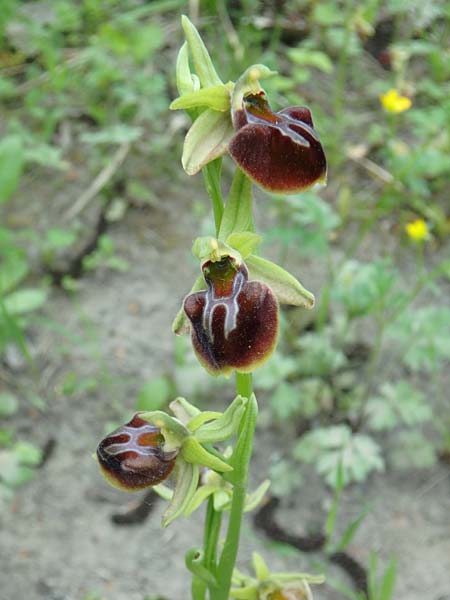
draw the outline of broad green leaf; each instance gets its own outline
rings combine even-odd
[[[189,109],[201,107],[207,107],[220,112],[224,112],[230,110],[230,93],[228,88],[222,84],[217,86],[212,86],[188,93],[186,93],[173,101],[170,105],[170,110]]]
[[[247,258],[246,263],[249,270],[251,279],[262,281],[268,285],[272,290],[280,303],[284,304],[288,304],[305,308],[312,308],[314,305],[314,298],[313,294],[304,288],[298,280],[283,268],[268,260],[252,255]]]
[[[19,442],[15,444],[13,450],[20,463],[29,466],[37,466],[41,462],[42,456],[42,451],[38,448],[32,444],[27,442]]]
[[[205,87],[217,85],[221,85],[222,83],[213,65],[212,61],[199,33],[187,16],[183,15],[182,18],[182,25],[192,58],[196,73],[202,86]]]
[[[230,116],[228,113],[218,112],[211,109],[206,109],[195,121],[189,130],[186,136],[183,147],[182,162],[183,167],[188,175],[194,175],[199,171],[208,163],[224,155],[227,151],[229,142],[234,134]]]
[[[0,140],[0,204],[8,201],[17,188],[24,164],[24,152],[21,139],[18,135],[11,135]]]
[[[236,168],[235,174],[233,180],[222,218],[219,234],[219,240],[224,241],[233,233],[240,233],[254,230],[252,207],[251,190],[252,184],[250,180],[240,169]]]
[[[14,316],[23,314],[37,309],[43,306],[47,298],[47,293],[44,289],[30,288],[25,289],[21,289],[11,293],[4,299],[4,307],[9,314]]]

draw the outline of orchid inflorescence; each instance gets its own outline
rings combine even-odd
[[[303,574],[272,574],[260,556],[253,555],[256,578],[244,576],[235,569],[242,513],[259,505],[270,484],[265,479],[253,493],[247,493],[248,474],[258,407],[251,386],[251,373],[271,357],[278,340],[279,305],[284,303],[305,308],[314,306],[314,297],[290,272],[257,254],[261,238],[254,230],[252,208],[252,183],[274,193],[296,193],[326,180],[326,159],[308,107],[291,107],[273,113],[259,81],[274,74],[265,65],[252,65],[235,82],[223,83],[217,73],[199,33],[186,16],[181,20],[186,39],[179,53],[176,70],[179,95],[170,108],[186,110],[193,122],[185,138],[182,161],[185,170],[190,176],[203,169],[207,188],[212,198],[216,226],[215,235],[196,238],[192,251],[200,265],[200,274],[185,298],[173,324],[174,334],[189,333],[194,351],[201,365],[213,376],[236,374],[237,395],[224,412],[202,411],[180,396],[170,404],[172,416],[163,411],[140,412],[101,441],[97,450],[97,458],[102,471],[111,484],[129,492],[151,487],[168,502],[163,518],[163,527],[181,516],[188,516],[207,500],[208,506],[203,549],[190,549],[186,555],[186,564],[193,576],[192,595],[194,600],[225,600],[229,598],[255,600],[312,599],[309,583],[319,583],[323,579]],[[237,166],[227,201],[224,206],[220,189],[220,160],[228,153]],[[219,557],[219,537],[222,513],[230,511],[226,537]],[[176,482],[170,487],[163,483],[174,473]]]

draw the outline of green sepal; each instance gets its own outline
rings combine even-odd
[[[252,183],[250,179],[237,167],[233,180],[222,218],[218,239],[225,242],[232,233],[239,233],[249,231],[254,231],[251,191]]]
[[[202,87],[220,85],[223,83],[219,77],[213,65],[212,61],[199,33],[187,16],[183,15],[181,19],[182,25],[192,58],[196,72],[199,78]]]
[[[244,512],[249,512],[257,508],[263,499],[270,486],[270,480],[266,478],[254,491],[247,495],[245,502]]]
[[[255,64],[246,69],[237,81],[232,94],[231,101],[232,110],[238,110],[242,109],[242,102],[244,97],[248,95],[261,93],[262,89],[258,81],[275,75],[278,73],[271,70],[263,64]]]
[[[187,426],[190,421],[202,413],[199,409],[182,397],[178,397],[170,403],[169,407],[177,419]]]
[[[186,93],[177,98],[169,106],[170,110],[189,109],[203,107],[207,107],[220,112],[230,111],[230,89],[225,85],[219,85],[200,89],[192,92]]]
[[[298,280],[286,270],[272,262],[257,256],[253,255],[246,258],[246,264],[249,270],[250,279],[261,281],[267,284],[272,290],[280,303],[292,305],[310,309],[314,306],[315,299],[313,294],[304,288]]]
[[[184,515],[188,517],[210,496],[218,490],[218,486],[214,485],[209,485],[205,484],[198,487],[194,495],[186,509]]]
[[[185,439],[181,449],[181,455],[187,462],[207,467],[219,472],[227,472],[232,471],[232,467],[227,463],[209,452],[199,443],[199,441],[192,436]]]
[[[255,249],[260,245],[262,241],[262,237],[255,233],[249,231],[243,232],[233,233],[228,236],[226,240],[226,244],[239,252],[244,260],[249,256],[254,253]]]
[[[267,565],[267,564],[261,555],[256,552],[252,552],[252,564],[257,580],[262,581],[268,579],[270,576],[270,570]]]
[[[247,400],[247,399],[241,396],[237,396],[224,412],[219,417],[212,421],[203,425],[195,431],[195,438],[201,443],[217,443],[229,439],[237,432]]]
[[[174,320],[172,324],[172,331],[177,335],[181,335],[190,331],[190,327],[189,321],[185,313],[184,309],[182,305]],[[203,275],[199,275],[194,284],[189,294],[194,293],[198,291],[205,290],[207,286],[205,281]]]
[[[178,517],[183,514],[191,500],[197,488],[199,479],[199,468],[197,464],[193,464],[185,461],[182,456],[178,456],[175,464],[176,474],[176,481],[172,499],[164,513],[162,519],[162,527],[166,527]]]
[[[198,116],[189,130],[185,138],[182,156],[182,164],[184,169],[188,175],[193,175],[200,171],[206,164],[224,155],[227,151],[229,142],[234,134],[234,130],[231,121],[229,112],[219,112],[209,108]]]
[[[192,418],[187,425],[188,429],[192,432],[194,432],[206,423],[217,419],[222,416],[222,412],[212,411],[204,411]]]
[[[189,63],[188,46],[186,41],[181,47],[178,53],[176,64],[176,82],[178,91],[181,96],[194,93],[199,89],[200,85],[198,78],[191,73]]]
[[[204,555],[203,551],[199,549],[195,548],[188,550],[185,556],[185,563],[188,570],[196,576],[201,579],[210,586],[218,588],[218,584],[216,579],[212,573],[204,566]]]
[[[191,435],[188,429],[177,419],[162,411],[151,411],[139,413],[139,416],[144,420],[156,426],[160,429],[164,439],[164,451],[168,452],[169,451],[180,448],[184,443],[186,439]]]
[[[166,501],[171,501],[173,497],[173,490],[164,484],[161,483],[152,487],[152,490],[161,498]]]

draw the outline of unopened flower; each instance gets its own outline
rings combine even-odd
[[[248,281],[248,270],[244,263],[231,256],[224,256],[217,261],[207,260],[202,266],[203,275],[207,286],[206,290],[193,293],[187,296],[184,302],[184,310],[191,324],[191,335],[194,349],[199,360],[209,373],[229,375],[233,371],[250,372],[267,360],[275,348],[278,329],[278,303],[272,290],[264,283],[257,281]]]
[[[141,490],[158,484],[168,478],[174,467],[178,450],[163,451],[164,440],[160,428],[142,419],[137,412],[129,422],[112,432],[101,441],[97,449],[97,458],[103,474],[110,484],[125,491]]]
[[[412,101],[407,97],[399,94],[398,90],[394,89],[390,89],[389,91],[379,97],[381,103],[383,107],[387,112],[394,113],[400,113],[405,111],[409,109],[412,105]]]
[[[416,242],[421,242],[426,240],[429,236],[429,232],[428,227],[426,223],[423,219],[417,219],[413,221],[406,224],[405,227],[406,232],[410,239]]]
[[[233,125],[236,131],[228,146],[230,154],[239,167],[256,183],[269,191],[290,194],[299,192],[318,182],[326,182],[326,158],[318,136],[315,131],[310,110],[305,107],[290,107],[274,113],[271,109],[264,90],[260,91],[243,96],[239,107],[233,106]]]

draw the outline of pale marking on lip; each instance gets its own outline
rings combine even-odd
[[[237,319],[239,312],[239,308],[237,300],[238,296],[242,289],[246,279],[242,272],[238,271],[234,279],[231,294],[227,296],[216,298],[214,294],[214,289],[212,284],[208,282],[208,289],[205,295],[206,299],[203,314],[203,328],[206,331],[211,342],[213,342],[214,338],[212,327],[214,311],[217,307],[221,306],[225,308],[224,333],[225,339],[228,339],[229,334],[237,327]]]
[[[137,428],[124,425],[119,431],[115,432],[106,438],[127,434],[129,438],[126,442],[114,443],[108,446],[104,446],[103,449],[106,453],[112,456],[118,455],[124,452],[128,452],[132,451],[143,456],[150,456],[159,452],[159,448],[155,448],[154,446],[146,446],[139,444],[139,437],[147,433],[155,434],[155,428],[149,424],[147,425],[143,425]]]
[[[291,139],[300,145],[306,147],[310,147],[310,142],[303,136],[291,127],[294,126],[301,128],[316,141],[319,142],[318,136],[314,129],[311,126],[304,122],[299,120],[295,120],[287,115],[282,115],[283,119],[275,123],[274,122],[266,121],[259,117],[255,116],[250,112],[248,110],[246,115],[248,124],[263,125],[277,129],[283,135]]]

